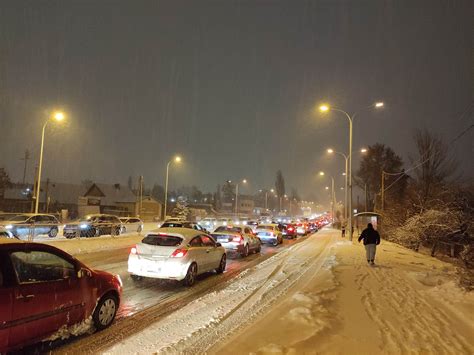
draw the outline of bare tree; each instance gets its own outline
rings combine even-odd
[[[424,129],[415,131],[414,139],[417,149],[418,155],[417,159],[411,158],[412,163],[418,167],[414,170],[416,177],[416,187],[419,194],[422,209],[441,193],[449,178],[453,177],[456,173],[457,163],[449,154],[446,144],[438,137],[433,136],[428,130]]]

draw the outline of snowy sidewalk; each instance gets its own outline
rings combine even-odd
[[[474,349],[472,336],[474,329],[471,314],[474,304],[473,295],[465,295],[455,286],[452,266],[383,241],[377,252],[376,267],[366,265],[363,246],[341,239],[337,231],[326,229],[293,246],[240,275],[220,290],[204,296],[140,332],[125,338],[106,352],[113,354],[132,353],[158,353],[281,354],[336,353],[347,354],[410,353],[443,353],[470,354]]]

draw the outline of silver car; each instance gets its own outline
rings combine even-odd
[[[257,226],[256,231],[257,235],[263,243],[268,243],[274,246],[278,246],[277,245],[282,243],[283,242],[283,238],[282,233],[277,224],[261,224]]]
[[[131,275],[132,279],[137,280],[144,277],[182,281],[188,286],[192,286],[195,282],[197,275],[214,270],[218,273],[223,273],[226,266],[226,250],[209,235],[197,230],[182,228],[160,228],[155,231],[148,233],[143,240],[131,249],[128,260],[128,271]]]
[[[259,253],[261,250],[261,242],[259,238],[255,235],[250,227],[232,226],[219,226],[211,235],[228,251],[239,253],[242,257],[246,257],[251,252]]]
[[[143,224],[142,220],[136,217],[119,217],[119,219],[121,223],[121,234],[128,232],[136,232],[140,233],[143,229]]]

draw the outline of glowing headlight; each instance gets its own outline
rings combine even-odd
[[[11,229],[14,227],[11,225],[6,225],[5,228],[7,229]]]
[[[243,225],[247,225],[247,221],[243,221]]]
[[[89,227],[88,226],[87,224],[81,224],[80,227],[81,229],[85,229]]]

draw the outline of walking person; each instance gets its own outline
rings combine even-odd
[[[372,224],[368,222],[367,228],[363,230],[363,231],[358,239],[358,242],[363,241],[366,251],[367,261],[369,264],[374,265],[375,256],[376,250],[376,245],[380,245],[380,236],[378,232],[374,229]]]
[[[346,237],[345,236],[346,229],[345,222],[343,222],[341,226],[341,230],[342,238]]]

